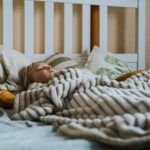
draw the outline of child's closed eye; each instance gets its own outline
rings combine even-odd
[[[47,70],[51,70],[51,67],[47,65],[43,66],[41,66],[37,67],[36,71],[40,71],[46,69]]]

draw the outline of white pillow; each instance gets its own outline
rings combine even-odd
[[[94,73],[97,75],[105,75],[109,77],[111,79],[113,79],[125,73],[133,71],[133,69],[127,65],[128,64],[119,59],[113,56],[112,55],[110,52],[108,52],[101,50],[98,46],[94,46],[94,47],[90,55],[89,56],[86,64],[85,67],[89,69]]]
[[[3,48],[3,47],[4,46],[0,45],[0,83],[4,83],[6,80],[6,73],[3,67],[2,59],[2,55],[1,55]]]
[[[2,66],[2,64],[1,64],[1,60],[0,60],[0,83],[4,83],[6,81],[6,74]],[[1,57],[1,56],[0,56]],[[1,58],[0,59],[1,59]]]
[[[57,70],[60,70],[66,68],[82,68],[82,67],[77,61],[72,59],[64,54],[60,53],[56,53],[52,55],[47,59],[46,58],[45,62]]]
[[[25,55],[20,52],[16,51],[18,50],[7,49],[3,49],[2,53],[1,51],[2,62],[4,66],[5,72],[6,70],[7,78],[7,82],[9,83],[16,84],[20,84],[19,73],[19,72],[22,68],[31,64],[31,61],[25,57]]]

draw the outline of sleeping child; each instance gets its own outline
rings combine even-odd
[[[53,78],[52,76],[58,76],[56,75],[57,73],[59,77],[59,74],[62,78],[62,75],[60,75],[63,71],[62,70],[64,69],[57,71],[59,70],[56,70],[46,63],[44,62],[35,62],[30,65],[24,68],[23,67],[19,73],[19,76],[24,90],[35,88],[39,88],[40,87],[45,86],[45,84],[49,84],[49,80]],[[9,91],[7,91],[7,93],[5,92],[8,96],[11,94],[11,101],[9,100],[10,98],[6,102],[1,100],[3,103],[3,105],[0,103],[2,107],[7,108],[12,108],[14,99],[15,99],[15,96],[11,93],[8,95]],[[86,77],[90,77],[94,75],[91,72],[83,71],[82,72],[85,77],[84,78],[86,81]],[[72,72],[70,68],[72,78],[79,78],[75,75],[77,74],[72,69]],[[66,78],[70,79],[69,78],[68,73],[66,74]],[[6,95],[5,98],[6,100]],[[68,70],[67,68],[66,70]]]
[[[26,67],[21,70],[20,75],[21,80],[23,83],[23,85],[25,89],[28,88],[29,84],[36,82],[41,83],[47,83],[50,79],[52,74],[53,74],[57,71],[51,67],[51,66],[46,63],[42,62],[35,62],[37,63],[32,63],[32,64]]]
[[[49,65],[43,62],[36,62],[38,63],[33,63],[30,65],[24,68],[20,71],[20,75],[21,81],[24,83],[22,83],[24,87],[24,89],[27,89],[29,85],[30,84],[35,82],[42,83],[47,83],[50,79],[51,75],[55,72],[57,71],[55,70]],[[0,107],[6,108],[8,109],[13,107],[13,103],[15,99],[15,95],[12,93],[6,90],[1,90],[0,88]]]

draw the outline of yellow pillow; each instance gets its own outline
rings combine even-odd
[[[115,80],[119,81],[123,81],[130,77],[139,73],[143,72],[145,70],[136,70],[131,72],[130,72],[122,75],[116,78]]]
[[[14,100],[15,100],[15,95],[6,90],[0,90],[0,107],[7,108],[12,108]]]

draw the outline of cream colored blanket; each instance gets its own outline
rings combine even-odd
[[[150,143],[150,74],[150,70],[145,71],[130,78],[123,82],[118,82],[115,80],[109,80],[107,77],[91,76],[84,73],[78,69],[65,69],[60,72],[54,75],[50,81],[47,84],[41,85],[35,83],[29,90],[17,95],[14,106],[14,112],[13,119],[41,120],[40,121],[52,124],[58,127],[59,131],[63,134],[75,138],[83,138],[95,140],[101,142],[110,144],[116,146],[136,147],[138,148],[146,146]]]

